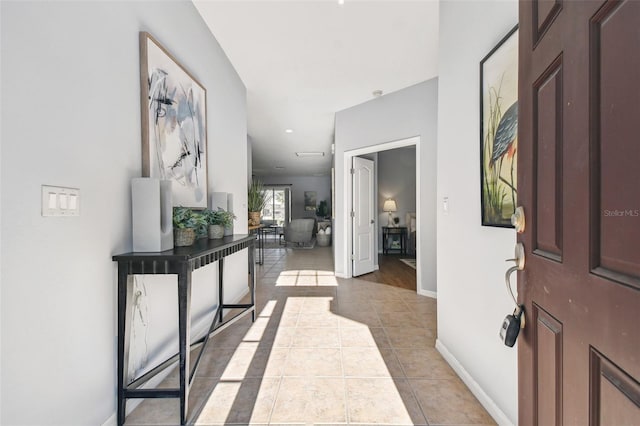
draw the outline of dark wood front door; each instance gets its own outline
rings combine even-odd
[[[526,249],[526,267],[518,275],[518,290],[526,310],[526,326],[519,339],[519,425],[640,425],[640,1],[540,0],[520,2],[519,87],[519,136],[518,191],[527,218],[526,231],[518,237]]]

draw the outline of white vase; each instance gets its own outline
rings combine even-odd
[[[171,249],[174,244],[173,238],[174,236],[172,222],[172,198],[171,181],[146,177],[132,179],[131,183],[132,205],[132,236],[134,252],[157,252]]]
[[[223,226],[219,225],[209,225],[208,230],[208,235],[209,239],[219,239],[223,238],[225,230]]]

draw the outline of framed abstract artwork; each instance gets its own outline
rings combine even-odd
[[[305,211],[316,211],[317,205],[317,192],[315,191],[305,191],[304,194],[304,207]]]
[[[518,28],[516,25],[480,62],[480,121],[481,194],[482,226],[512,227],[510,219],[517,205],[517,140],[518,118]]]
[[[207,139],[206,116],[206,89],[156,40],[149,33],[141,32],[139,37],[141,65],[140,76],[141,90],[142,144],[142,176],[164,179],[172,182],[173,205],[189,207],[207,207]]]

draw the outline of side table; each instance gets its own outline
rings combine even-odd
[[[382,226],[383,234],[383,254],[389,254],[389,251],[397,251],[401,254],[406,254],[407,227],[392,227]]]

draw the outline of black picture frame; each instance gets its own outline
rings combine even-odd
[[[480,185],[482,226],[513,228],[509,219],[517,206],[517,134],[518,112],[518,26],[516,24],[480,62]]]

